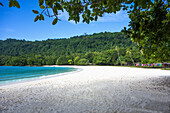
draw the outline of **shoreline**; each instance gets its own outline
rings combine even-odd
[[[41,80],[46,80],[47,78],[47,80],[52,78],[56,78],[67,75],[73,74],[79,72],[83,70],[81,67],[108,67],[123,68],[128,68],[137,69],[152,70],[159,70],[157,69],[161,70],[161,68],[146,68],[126,66],[105,66],[91,65],[93,66],[87,65],[86,66],[80,65],[50,65],[34,66],[27,65],[25,66],[32,67],[66,67],[75,68],[76,70],[74,71],[61,73],[49,75],[39,76],[41,77],[35,77],[27,79],[19,79],[15,81],[15,80],[11,82],[1,83],[0,84],[0,88],[3,87],[8,86],[6,87],[13,85],[22,84],[34,82],[41,82]],[[168,71],[170,72],[169,70],[162,70],[164,71]],[[166,77],[168,76],[164,76],[162,77]],[[163,76],[158,76],[161,77]]]
[[[82,70],[78,72],[67,74],[67,76],[53,77],[39,80],[35,80],[30,82],[26,82],[12,85],[0,86],[0,110],[2,113],[21,112],[40,112],[45,113],[50,112],[69,113],[92,112],[102,113],[127,112],[161,112],[168,113],[170,109],[169,107],[170,103],[170,89],[169,85],[170,77],[170,71],[163,70],[147,69],[124,67],[102,66],[76,66],[77,68],[81,68]]]
[[[139,66],[125,65],[120,66],[122,65],[0,65],[1,66],[20,66],[33,67],[54,67],[59,66],[60,67],[64,67],[69,66],[67,67],[81,66],[107,66],[120,67],[124,67],[137,68],[141,68],[148,69],[146,68],[153,69],[159,69],[166,68],[170,68],[170,67],[164,67],[154,66],[156,67],[148,66]]]
[[[74,73],[78,72],[82,70],[81,68],[76,68],[75,66],[73,67],[71,65],[71,68],[74,68],[77,70],[73,71],[61,73],[49,75],[45,75],[37,77],[27,78],[20,79],[8,81],[3,83],[0,83],[0,87],[3,86],[1,87],[5,86],[18,84],[23,83],[31,82],[45,79],[49,79],[50,78],[63,76]],[[66,66],[52,65],[53,66],[47,65],[43,65],[45,66],[36,66],[37,67],[68,67],[70,66]],[[30,67],[34,67],[34,66],[30,66]]]

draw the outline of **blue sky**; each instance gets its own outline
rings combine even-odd
[[[36,10],[41,11],[41,10],[38,5],[38,0],[17,0],[20,4],[21,8],[20,9],[16,8],[9,8],[8,5],[8,0],[2,0],[4,1],[0,1],[4,4],[4,8],[0,6],[0,16],[1,14],[0,21],[0,40],[4,40],[8,38],[20,39],[31,40],[29,41],[40,40],[45,40],[49,38],[51,39],[58,38],[68,38],[73,36],[82,35],[85,33],[90,34],[102,32],[108,31],[106,32],[117,32],[121,31],[124,27],[127,27],[129,21],[130,21],[126,12],[122,11],[117,12],[117,14],[106,14],[96,22],[92,22],[89,24],[84,23],[80,22],[81,23],[76,24],[72,21],[67,21],[68,17],[68,15],[66,12],[62,13],[59,17],[61,20],[56,25],[52,25],[53,18],[45,17],[45,21],[42,21],[34,22],[34,19],[36,15],[32,13],[32,10]]]

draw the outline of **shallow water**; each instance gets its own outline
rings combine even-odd
[[[0,84],[3,83],[4,83],[20,80],[34,78],[44,76],[55,74],[63,73],[66,72],[75,71],[75,68],[61,67],[36,67],[20,66],[0,66]]]

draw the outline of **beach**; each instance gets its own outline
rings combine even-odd
[[[72,67],[80,69],[75,72],[71,72],[60,76],[54,75],[50,77],[39,79],[19,83],[4,85],[0,85],[0,113],[154,113],[169,113],[170,109],[170,70],[150,69],[133,68],[127,67],[105,66],[65,66],[68,67]]]

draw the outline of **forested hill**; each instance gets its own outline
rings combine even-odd
[[[140,62],[141,60],[141,55],[135,44],[132,43],[130,39],[126,38],[125,37],[122,33],[117,32],[113,33],[106,32],[104,33],[96,33],[92,35],[85,35],[72,37],[68,39],[50,39],[43,41],[30,41],[11,39],[4,40],[0,40],[0,65],[48,65],[61,64],[82,65],[92,64],[99,65],[120,65],[120,63],[125,64],[132,64],[134,59],[134,62]],[[131,53],[127,53],[128,50]],[[118,51],[116,48],[117,45]],[[121,63],[120,61],[121,58]]]
[[[130,39],[126,38],[125,37],[122,33],[117,32],[115,33],[106,32],[104,33],[96,33],[92,35],[80,36],[70,37],[72,38],[66,39],[50,39],[43,41],[37,41],[33,42],[29,41],[12,39],[8,39],[3,41],[1,39],[0,44],[0,55],[4,55],[17,56],[28,54],[50,55],[54,55],[59,56],[67,54],[76,53],[82,53],[98,51],[99,52],[111,49],[114,49],[116,45],[117,46],[127,48],[132,47],[133,45]]]

